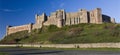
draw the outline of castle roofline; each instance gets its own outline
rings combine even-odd
[[[64,11],[66,9],[58,9],[60,10],[56,10],[59,11]]]

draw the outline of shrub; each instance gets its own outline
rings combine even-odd
[[[50,25],[49,27],[48,25],[48,30],[49,32],[58,31],[60,29],[55,25]]]
[[[119,30],[115,30],[115,29],[111,31],[111,35],[114,37],[120,37],[120,31]]]
[[[67,31],[68,35],[79,35],[84,29],[80,27],[78,28],[71,28],[69,31],[68,29],[68,33]]]
[[[54,43],[60,42],[60,40],[64,39],[65,35],[64,31],[58,31],[52,34],[51,35],[48,40]]]

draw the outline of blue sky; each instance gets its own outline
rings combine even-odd
[[[31,23],[31,22],[34,23],[35,21],[35,14],[39,14],[40,15],[44,12],[48,15],[50,15],[50,13],[55,11],[59,9],[65,9],[67,13],[68,12],[76,12],[80,9],[83,8],[89,10],[95,9],[96,8],[100,8],[102,9],[102,13],[112,17],[115,18],[117,23],[120,23],[120,5],[119,7],[120,3],[120,0],[0,0],[0,39],[3,38],[4,34],[5,36],[6,26],[9,25],[15,26]]]

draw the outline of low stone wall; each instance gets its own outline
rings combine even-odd
[[[14,47],[18,46],[25,47],[48,47],[61,48],[120,48],[120,43],[92,43],[88,44],[16,44],[6,45],[8,44],[4,45],[6,44],[2,45],[1,43],[0,47]]]

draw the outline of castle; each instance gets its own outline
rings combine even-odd
[[[84,9],[79,10],[78,12],[70,13],[66,13],[65,10],[58,10],[55,12],[54,12],[50,14],[52,15],[48,16],[44,13],[41,15],[35,15],[35,18],[36,20],[34,24],[31,23],[29,24],[18,26],[12,26],[14,27],[10,26],[7,26],[6,31],[6,35],[7,35],[18,32],[19,31],[29,30],[27,31],[30,32],[32,31],[30,30],[37,29],[41,28],[44,24],[46,26],[51,25],[55,25],[60,28],[66,25],[72,25],[82,23],[88,23],[101,24],[106,22],[109,23],[115,23],[115,19],[101,13],[101,11],[102,13],[101,8],[97,8],[91,11],[88,11]]]

